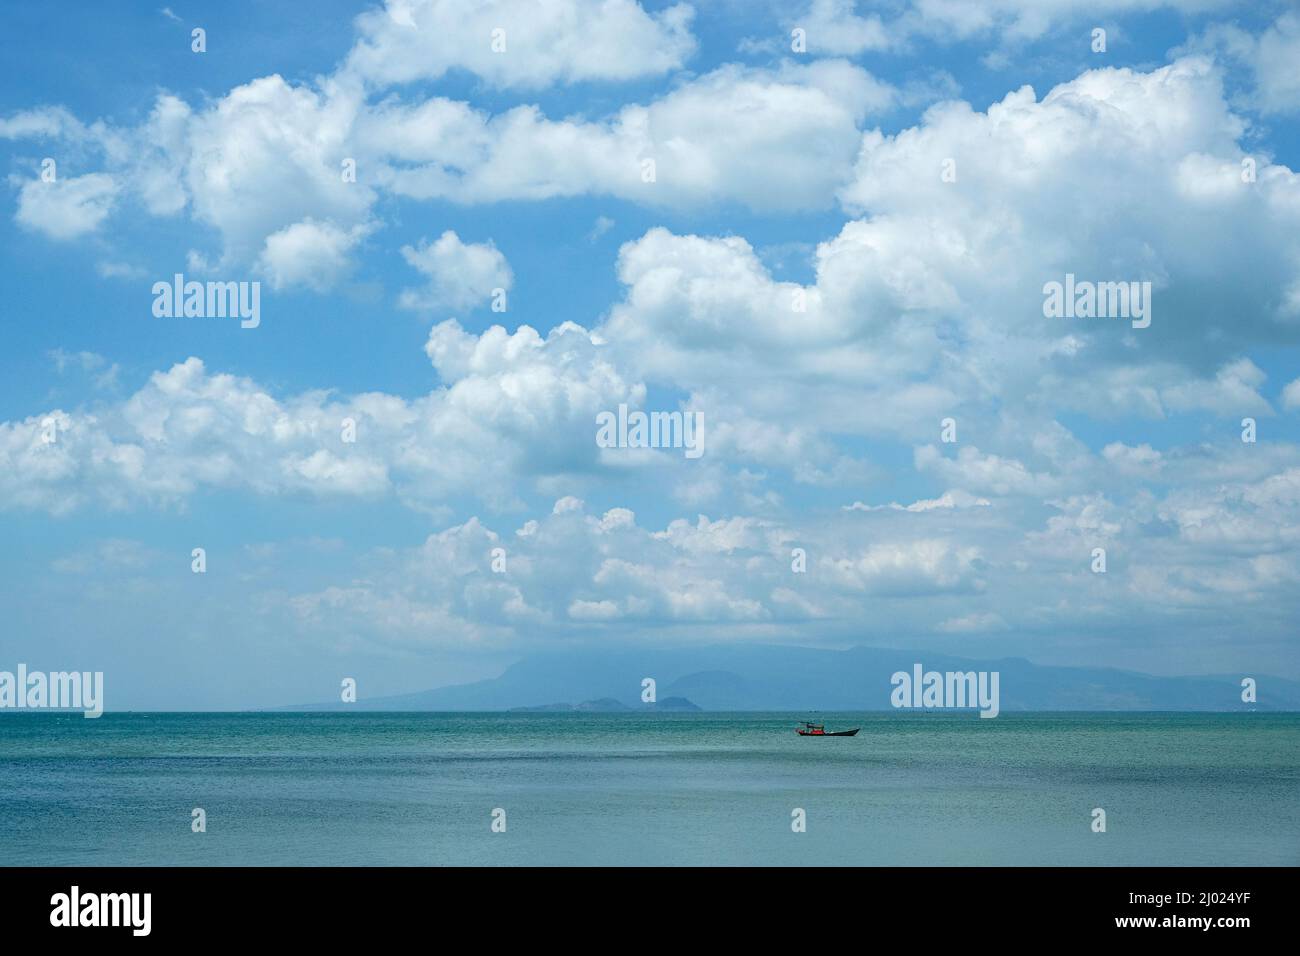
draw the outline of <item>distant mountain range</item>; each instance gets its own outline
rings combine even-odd
[[[597,712],[601,713],[620,712],[631,712],[635,710],[645,710],[657,712],[697,712],[702,709],[683,697],[669,697],[652,703],[644,703],[635,708],[612,698],[586,701],[577,705],[561,703],[533,706],[524,706],[511,708],[511,712],[537,712],[544,713],[567,712]]]
[[[891,675],[921,664],[926,671],[998,671],[1001,711],[1078,710],[1139,711],[1300,711],[1300,682],[1253,673],[1191,677],[1162,677],[1108,668],[1040,666],[1019,658],[976,660],[929,653],[860,647],[842,651],[778,646],[720,645],[670,650],[614,650],[540,654],[517,662],[496,678],[403,695],[281,708],[288,710],[491,711],[526,709],[650,709],[641,699],[643,678],[653,678],[662,711],[673,697],[704,710],[810,711],[891,709]],[[1243,703],[1241,682],[1246,676],[1256,680],[1257,703]],[[576,706],[556,701],[586,701]]]

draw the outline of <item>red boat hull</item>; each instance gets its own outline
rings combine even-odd
[[[850,737],[858,734],[860,728],[856,728],[851,730],[835,732],[827,732],[823,731],[819,732],[809,731],[797,729],[797,733],[802,736],[843,736]]]

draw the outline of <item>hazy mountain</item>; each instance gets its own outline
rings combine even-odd
[[[580,701],[621,704],[635,710],[648,710],[641,700],[643,678],[654,678],[661,711],[674,696],[705,710],[890,710],[891,674],[922,664],[927,671],[999,671],[1001,710],[1158,710],[1199,711],[1300,710],[1300,683],[1259,674],[1184,677],[1160,677],[1117,669],[1041,666],[1016,658],[977,660],[917,652],[859,647],[842,651],[772,646],[723,646],[683,649],[553,653],[531,657],[514,664],[497,678],[405,695],[363,699],[354,704],[299,705],[284,709],[441,710],[500,710],[555,707],[555,701]],[[1256,679],[1258,703],[1241,702],[1241,678]]]
[[[612,698],[586,701],[577,705],[558,703],[535,706],[524,706],[509,708],[513,712],[548,713],[565,712],[598,712],[602,713],[642,711],[647,712],[697,712],[702,709],[687,699],[680,697],[670,697],[651,703],[640,703],[635,706],[630,706]]]

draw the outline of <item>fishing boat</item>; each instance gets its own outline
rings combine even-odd
[[[860,728],[855,728],[850,730],[827,732],[823,724],[817,724],[809,722],[804,722],[802,727],[796,728],[797,733],[802,736],[837,736],[850,737],[854,736],[858,733]]]

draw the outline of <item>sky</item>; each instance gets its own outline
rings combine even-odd
[[[670,3],[627,0],[409,0],[301,5],[234,0],[218,5],[6,5],[0,19],[0,286],[5,312],[0,387],[0,669],[104,671],[108,709],[227,709],[333,699],[347,676],[369,697],[490,677],[530,653],[725,643],[892,647],[1174,674],[1300,674],[1300,72],[1300,14],[1291,3],[1202,0],[929,0]],[[671,447],[601,447],[596,420],[620,407],[702,420],[700,455]],[[159,314],[157,290],[178,274],[201,283],[258,283],[258,318]],[[1066,279],[1145,290],[1146,316],[1048,314],[1046,289]]]

